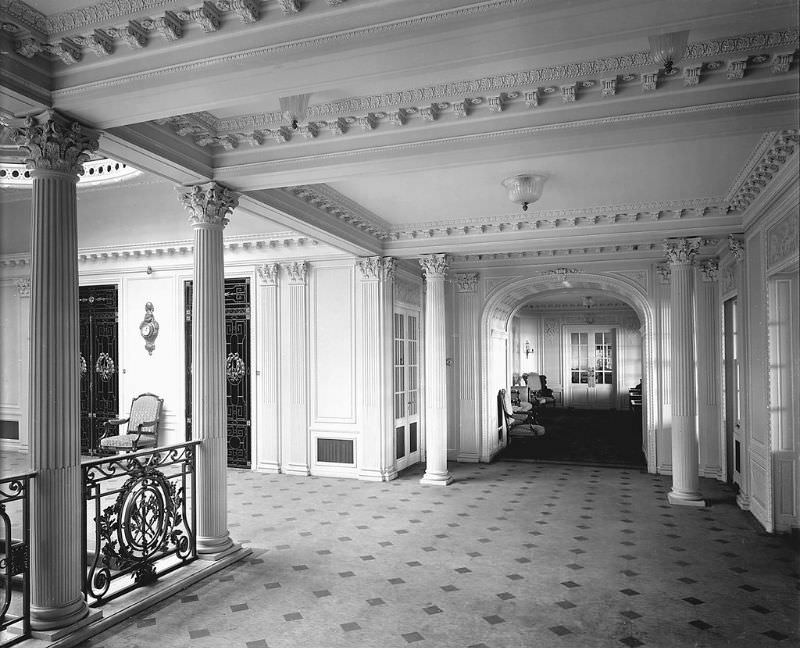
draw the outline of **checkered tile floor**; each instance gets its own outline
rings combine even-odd
[[[420,486],[418,466],[388,484],[229,471],[229,526],[234,539],[253,548],[251,557],[83,644],[94,648],[177,647],[297,648],[377,647],[495,648],[641,646],[800,646],[800,564],[788,538],[765,535],[733,502],[732,494],[713,480],[701,480],[710,508],[697,510],[668,506],[665,496],[671,479],[630,470],[549,464],[499,462],[491,465],[450,464],[457,482],[447,488]]]

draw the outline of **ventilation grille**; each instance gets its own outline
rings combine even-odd
[[[344,464],[354,465],[354,443],[352,439],[335,439],[317,438],[317,462]]]
[[[19,440],[19,423],[16,421],[0,420],[0,439]]]

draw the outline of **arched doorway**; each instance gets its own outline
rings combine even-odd
[[[481,461],[490,461],[505,445],[506,441],[497,431],[498,427],[495,421],[497,391],[507,386],[511,377],[508,348],[513,343],[511,325],[512,319],[525,304],[535,301],[536,297],[567,290],[587,295],[604,295],[624,303],[632,309],[641,325],[641,371],[643,400],[642,409],[642,433],[645,441],[644,448],[648,472],[656,473],[656,428],[653,401],[654,394],[658,393],[657,386],[658,375],[655,369],[654,320],[653,311],[647,299],[645,287],[635,280],[616,275],[612,276],[579,272],[575,272],[565,276],[551,274],[525,278],[515,278],[496,286],[487,296],[481,316],[482,344],[482,373],[483,427]]]

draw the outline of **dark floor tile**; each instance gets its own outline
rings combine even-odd
[[[248,610],[249,608],[248,604],[244,603],[240,604],[235,604],[230,606],[231,611],[234,612],[239,612]]]
[[[207,629],[201,629],[197,630],[189,630],[189,635],[190,639],[196,639],[208,636],[212,633]]]
[[[318,590],[313,592],[313,593],[317,598],[321,598],[326,597],[331,595],[330,591],[326,589],[322,590]]]
[[[563,609],[571,609],[576,607],[576,604],[573,603],[569,601],[563,600],[561,601],[557,601],[555,604]]]
[[[483,616],[484,620],[491,625],[494,625],[505,622],[505,619],[497,615],[492,615],[488,616]]]
[[[440,587],[443,591],[448,592],[458,591],[459,588],[451,584],[449,584],[444,586],[440,586]]]
[[[622,639],[620,639],[620,643],[624,644],[630,648],[637,648],[646,644],[633,636],[629,636]]]
[[[153,626],[157,622],[155,618],[146,618],[138,621],[136,625],[137,628],[141,628]]]
[[[292,613],[284,614],[283,617],[287,622],[292,621],[299,620],[303,618],[302,614],[299,612],[294,612]]]
[[[620,612],[621,615],[631,620],[635,620],[636,619],[641,618],[642,615],[638,614],[638,613],[632,610],[628,610]]]
[[[250,641],[246,642],[245,647],[248,648],[269,648],[265,640],[261,639],[260,640]]]
[[[356,630],[361,629],[361,627],[358,623],[354,622],[348,622],[339,625],[345,632],[348,632]]]
[[[423,608],[424,613],[425,612],[429,615],[437,614],[442,612],[442,611],[438,606],[434,605],[426,607]]]
[[[698,619],[699,620],[692,620],[689,624],[701,630],[707,630],[713,627],[713,626],[703,621]]]
[[[548,628],[554,633],[559,636],[563,636],[567,634],[571,634],[572,631],[562,625],[556,626]]]
[[[381,598],[370,598],[372,599],[367,599],[367,603],[371,606],[385,605],[385,601]]]
[[[767,637],[776,641],[782,641],[789,636],[774,630],[770,630],[762,633],[762,634]]]
[[[705,602],[695,597],[687,597],[682,599],[684,601],[691,604],[692,605],[697,605],[702,604]]]
[[[411,632],[413,633],[402,634],[403,640],[404,638],[407,643],[411,643],[424,640],[423,636],[417,632]]]

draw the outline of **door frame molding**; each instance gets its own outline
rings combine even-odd
[[[562,328],[562,345],[563,350],[562,357],[562,393],[563,403],[566,408],[571,405],[566,395],[571,396],[572,389],[570,360],[571,354],[571,342],[569,338],[571,332],[586,332],[611,331],[613,336],[613,381],[611,385],[612,392],[609,401],[610,409],[616,409],[620,360],[619,345],[618,341],[620,324],[565,324]],[[595,344],[591,342],[587,345],[591,348]]]

